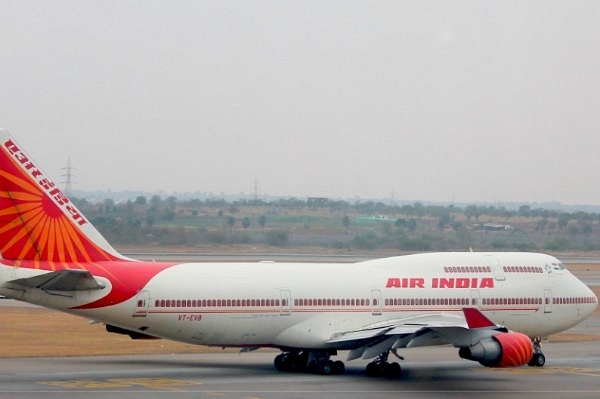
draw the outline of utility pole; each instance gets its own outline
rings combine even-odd
[[[62,169],[66,172],[62,175],[65,179],[64,184],[65,182],[65,187],[64,191],[67,196],[70,196],[72,192],[72,170],[70,162],[70,156],[68,159],[67,167]]]

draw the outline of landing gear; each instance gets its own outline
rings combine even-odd
[[[307,372],[324,375],[337,375],[344,374],[345,370],[345,366],[343,362],[330,360],[330,356],[335,354],[335,351],[331,352],[325,351],[292,351],[282,353],[276,356],[274,360],[274,365],[277,370],[291,372]]]
[[[390,363],[387,361],[389,356],[389,350],[380,355],[377,359],[370,363],[366,367],[366,372],[367,376],[375,377],[398,378],[401,374],[401,367],[399,363],[395,362]],[[398,356],[402,361],[403,357]]]
[[[541,367],[545,365],[545,357],[541,350],[541,339],[540,337],[536,337],[532,339],[533,347],[534,352],[532,357],[528,364],[530,366],[532,366]]]

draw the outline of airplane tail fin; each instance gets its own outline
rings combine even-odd
[[[117,252],[64,194],[52,180],[39,169],[37,165],[8,132],[0,128],[0,252],[2,259],[12,261],[18,264],[28,261],[33,262],[34,267],[39,267],[42,262],[49,262],[52,269],[60,265],[119,260],[130,260]]]

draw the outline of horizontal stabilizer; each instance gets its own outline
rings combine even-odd
[[[46,291],[73,292],[76,291],[86,291],[103,289],[105,286],[98,283],[89,271],[83,270],[60,270],[32,277],[13,280],[5,283],[5,287],[15,288],[22,287],[26,289],[36,288]]]

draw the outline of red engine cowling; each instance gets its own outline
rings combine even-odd
[[[489,367],[517,367],[527,364],[533,356],[533,346],[530,338],[523,334],[515,332],[508,332],[506,333],[499,333],[488,339],[483,340],[469,347],[464,347],[459,350],[459,356],[463,358],[480,362],[483,365]]]

